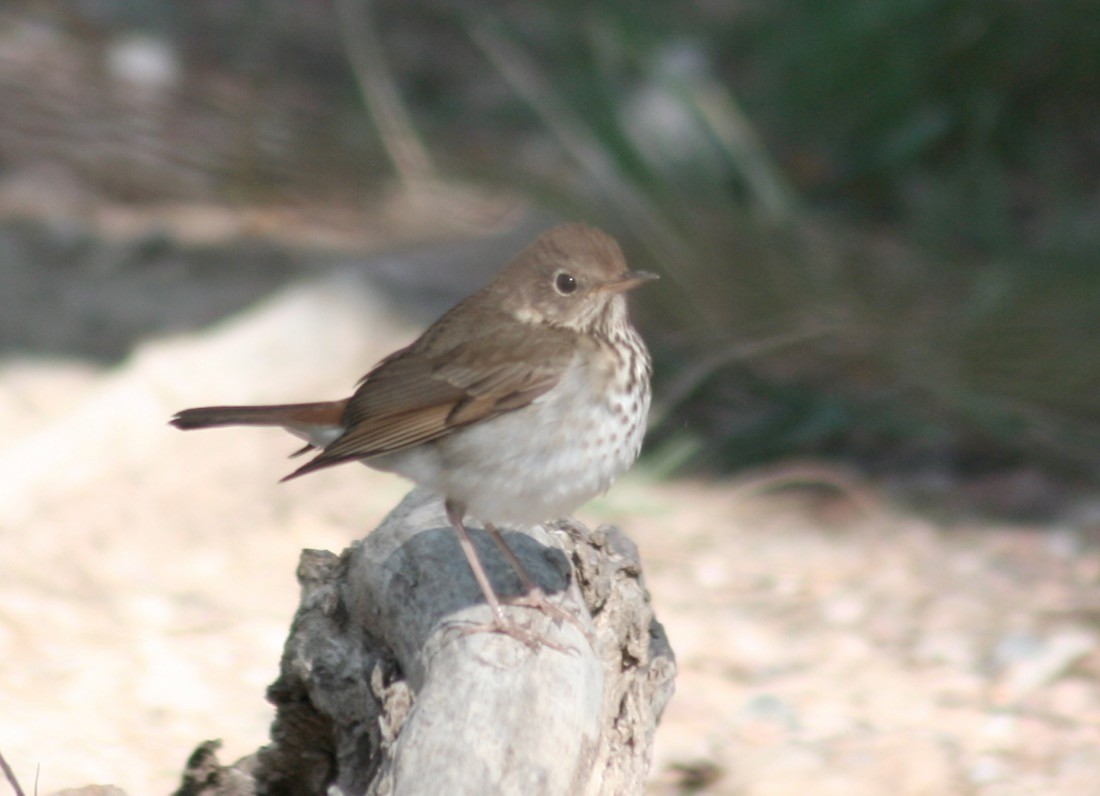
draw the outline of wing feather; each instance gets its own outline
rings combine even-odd
[[[455,430],[523,407],[558,384],[575,351],[571,331],[511,323],[483,325],[492,332],[458,343],[447,343],[445,317],[412,345],[386,358],[364,377],[342,416],[346,432],[288,478],[352,459],[363,459],[404,449],[443,437]]]

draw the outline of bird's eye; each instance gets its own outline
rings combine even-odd
[[[558,292],[565,295],[575,292],[578,286],[576,278],[570,274],[563,272],[557,275],[555,279],[555,286]]]

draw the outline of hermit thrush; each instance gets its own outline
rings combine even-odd
[[[651,359],[642,340],[629,321],[624,293],[656,276],[629,269],[615,239],[583,224],[568,224],[543,233],[483,288],[452,308],[408,346],[383,359],[362,380],[354,394],[346,400],[291,405],[195,408],[179,412],[171,422],[181,430],[228,425],[280,426],[307,441],[319,454],[286,478],[350,461],[399,474],[442,495],[447,515],[493,615],[492,628],[530,642],[530,636],[507,621],[463,522],[468,513],[478,518],[521,579],[527,594],[510,602],[561,615],[531,579],[492,523],[534,524],[566,515],[603,491],[634,462],[640,450],[650,398]]]

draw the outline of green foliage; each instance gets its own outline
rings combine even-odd
[[[753,79],[736,81],[752,114],[781,144],[788,161],[804,163],[803,189],[825,204],[840,203],[864,218],[900,225],[927,246],[966,244],[985,250],[1011,250],[1027,239],[1029,228],[1019,218],[1031,214],[1039,224],[1060,214],[1077,191],[1096,191],[1096,165],[1081,173],[1082,158],[1097,157],[1091,139],[1100,102],[1100,26],[1095,25],[1095,4],[1077,1],[1051,5],[1013,0],[847,0],[835,3],[789,0],[753,6],[736,38],[731,63],[753,64]]]

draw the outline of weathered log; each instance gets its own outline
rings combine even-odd
[[[374,532],[341,554],[304,550],[299,564],[301,602],[284,650],[280,676],[267,693],[277,709],[270,745],[231,767],[221,768],[210,743],[198,748],[178,794],[402,794],[640,794],[650,760],[656,724],[672,692],[675,667],[672,650],[649,605],[636,548],[620,531],[606,525],[592,532],[571,521],[503,535],[553,603],[577,617],[579,623],[558,622],[531,608],[507,606],[508,617],[551,642],[534,650],[506,634],[471,631],[491,618],[437,498],[415,489]],[[519,594],[520,583],[484,532],[472,531],[478,551],[499,594]]]

